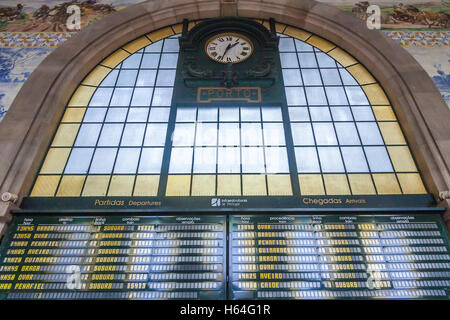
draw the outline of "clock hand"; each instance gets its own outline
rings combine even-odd
[[[221,57],[221,61],[225,56],[225,55],[231,47],[231,43],[230,45],[229,43],[225,50],[222,56]]]

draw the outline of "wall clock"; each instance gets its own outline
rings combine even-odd
[[[250,39],[241,34],[237,33],[232,33],[228,32],[226,33],[220,33],[213,36],[207,40],[205,47],[205,51],[207,56],[214,61],[221,63],[233,63],[233,64],[241,62],[249,58],[253,53],[253,44]]]

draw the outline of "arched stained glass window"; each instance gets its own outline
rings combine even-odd
[[[93,197],[110,196],[155,197],[267,196],[368,195],[425,194],[426,190],[388,98],[376,80],[361,64],[339,47],[317,36],[293,27],[277,24],[280,57],[286,102],[280,105],[244,105],[224,106],[214,103],[178,108],[173,105],[172,99],[177,69],[181,25],[164,28],[129,43],[101,62],[81,83],[71,98],[31,191],[30,197]]]

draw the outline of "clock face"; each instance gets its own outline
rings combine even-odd
[[[234,33],[222,33],[214,36],[209,39],[206,44],[205,48],[207,56],[213,60],[220,63],[238,63],[243,61],[247,59],[252,55],[253,51],[253,45],[251,41],[246,37],[240,34]]]

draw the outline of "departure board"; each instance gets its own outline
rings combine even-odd
[[[440,216],[432,214],[414,215],[404,214],[400,215],[350,215],[268,216],[231,216],[229,223],[230,232],[229,253],[230,299],[377,299],[381,298],[394,299],[450,299],[450,263],[448,234]]]
[[[0,299],[213,299],[226,299],[226,216],[180,216],[138,217],[132,216],[60,217],[27,216],[14,218],[2,243],[0,253]]]

